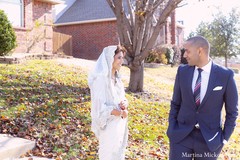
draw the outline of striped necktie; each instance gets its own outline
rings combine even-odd
[[[199,107],[200,105],[200,95],[201,81],[201,72],[204,71],[200,68],[198,68],[198,77],[196,81],[196,83],[194,89],[194,98],[196,106]]]

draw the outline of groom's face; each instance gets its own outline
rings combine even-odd
[[[189,65],[191,66],[195,66],[196,65],[197,67],[200,61],[200,55],[199,48],[195,46],[195,45],[190,42],[186,42],[183,46],[185,51],[183,57],[187,59],[185,60],[187,60]]]

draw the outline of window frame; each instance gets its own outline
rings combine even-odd
[[[11,4],[18,5],[19,7],[20,15],[19,19],[20,18],[19,22],[16,24],[16,21],[14,21],[15,17],[14,19],[8,17],[10,21],[10,22],[14,22],[12,24],[13,27],[24,27],[24,0],[10,0],[12,1],[6,0],[0,0],[0,2],[7,4],[5,5]],[[7,14],[11,14],[11,11],[5,10],[3,11],[7,13]]]

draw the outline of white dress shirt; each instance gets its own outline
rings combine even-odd
[[[210,59],[209,63],[201,68],[203,71],[201,73],[201,81],[200,96],[200,103],[201,103],[206,93],[208,85],[209,79],[210,74],[212,65],[212,61]],[[198,67],[195,66],[194,75],[193,74],[192,89],[192,90],[194,94],[194,90],[196,82],[198,75]]]

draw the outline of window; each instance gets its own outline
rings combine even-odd
[[[22,27],[24,26],[23,9],[23,0],[0,0],[0,9],[3,10],[8,17],[9,21],[11,22],[14,27]]]

